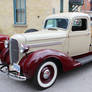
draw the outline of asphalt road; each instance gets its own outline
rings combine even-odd
[[[92,63],[90,63],[88,64],[76,69],[63,74],[64,75],[60,75],[57,79],[57,80],[53,86],[48,89],[41,91],[42,92],[92,92]],[[41,92],[36,90],[33,88],[31,81],[30,83],[30,81],[22,82],[17,81],[13,80],[6,76],[1,74],[0,72],[0,92]]]

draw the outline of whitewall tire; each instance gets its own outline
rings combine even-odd
[[[34,80],[36,85],[40,88],[44,89],[49,87],[53,85],[57,77],[57,73],[58,71],[57,67],[55,63],[51,61],[47,61],[43,63],[42,63],[38,69],[36,74],[35,77],[36,77],[35,80]]]

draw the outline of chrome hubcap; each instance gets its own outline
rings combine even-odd
[[[44,72],[43,77],[44,79],[48,79],[50,76],[50,70],[48,69],[47,68]]]

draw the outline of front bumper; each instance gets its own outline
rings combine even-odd
[[[12,79],[19,81],[26,81],[28,79],[26,77],[18,75],[12,74],[14,73],[9,73],[8,76]]]
[[[6,75],[10,77],[12,79],[19,81],[26,81],[28,79],[24,76],[21,76],[20,73],[15,72],[17,71],[9,71],[9,67],[6,65],[0,63],[0,71],[1,73]]]

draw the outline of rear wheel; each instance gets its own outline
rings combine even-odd
[[[51,61],[47,61],[43,63],[42,63],[38,69],[35,76],[34,81],[35,84],[37,88],[44,89],[45,89],[53,85],[57,77],[57,71],[58,71],[57,67],[55,63]]]

